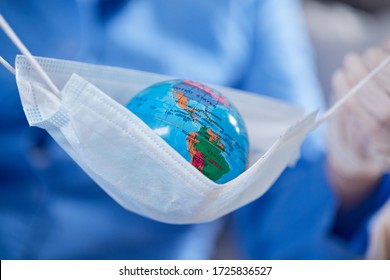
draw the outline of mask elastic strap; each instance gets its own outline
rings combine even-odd
[[[60,99],[60,92],[53,82],[41,66],[21,41],[12,29],[5,20],[0,13],[0,27],[14,44],[27,59],[35,70],[36,70],[38,74],[48,86],[55,95]],[[7,69],[14,73],[15,71],[3,58],[1,62]],[[6,65],[10,66],[10,68],[7,66]]]
[[[14,75],[15,75],[15,69],[5,60],[4,59],[1,55],[0,58],[0,64],[1,64]]]
[[[345,96],[344,96],[339,100],[329,109],[321,116],[318,118],[313,129],[317,127],[323,123],[325,121],[331,117],[342,108],[346,102],[358,93],[360,89],[364,86],[376,75],[387,65],[389,64],[390,60],[390,56],[386,58],[374,69],[365,77],[356,84],[353,88],[349,90]]]

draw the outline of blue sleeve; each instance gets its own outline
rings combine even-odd
[[[236,212],[233,216],[233,221],[236,239],[239,244],[243,258],[256,259],[353,259],[362,257],[350,249],[345,242],[331,232],[337,209],[337,201],[329,186],[327,179],[324,159],[314,162],[301,160],[295,168],[286,170],[271,189],[261,198]]]
[[[348,211],[339,212],[335,220],[335,223],[331,231],[350,244],[350,249],[363,254],[366,250],[368,245],[369,225],[372,218],[383,207],[390,197],[390,175],[386,174],[379,183],[376,189],[365,199]]]

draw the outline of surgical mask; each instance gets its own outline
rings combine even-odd
[[[207,222],[218,218],[258,198],[266,192],[286,167],[298,158],[300,145],[315,122],[315,112],[304,117],[301,109],[279,101],[227,88],[215,87],[221,92],[238,108],[247,126],[249,136],[251,164],[249,168],[238,177],[224,184],[216,184],[197,170],[135,115],[123,106],[141,90],[155,83],[173,78],[139,71],[84,64],[76,62],[43,58],[35,58],[56,87],[62,89],[56,97],[24,55],[16,58],[16,79],[25,114],[30,125],[45,129],[55,140],[81,167],[93,180],[124,208],[149,218],[164,222],[179,224]]]
[[[16,60],[16,79],[24,111],[30,125],[45,129],[55,140],[96,183],[124,208],[149,218],[168,223],[180,224],[197,223],[212,221],[237,209],[263,195],[272,185],[288,165],[292,166],[299,157],[300,146],[310,131],[329,118],[370,79],[390,60],[386,60],[357,85],[320,118],[316,120],[317,111],[306,115],[300,108],[272,99],[228,88],[215,87],[230,99],[240,112],[246,124],[249,136],[251,161],[248,169],[236,178],[224,184],[216,184],[202,174],[137,117],[123,106],[141,90],[153,84],[174,78],[155,74],[126,69],[84,64],[76,62],[43,58],[34,58],[17,38],[0,15],[0,24],[10,38],[26,56],[18,56]]]

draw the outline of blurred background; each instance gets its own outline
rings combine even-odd
[[[331,78],[333,73],[342,65],[343,57],[349,52],[362,52],[370,47],[383,44],[386,40],[390,40],[390,0],[304,0],[303,5],[307,24],[316,53],[318,74],[324,94],[328,97],[331,87]]]

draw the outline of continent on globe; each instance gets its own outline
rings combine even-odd
[[[187,80],[169,80],[150,86],[139,93],[125,106],[135,114],[168,143],[192,165],[210,179],[218,183],[225,183],[235,178],[245,170],[247,165],[249,146],[246,127],[236,108],[218,91],[200,83]]]
[[[229,165],[221,153],[224,151],[224,146],[220,141],[218,136],[210,129],[203,126],[198,132],[191,132],[187,137],[188,151],[191,157],[191,164],[194,166],[205,175],[212,180],[216,181],[222,177],[222,176],[230,171]]]

